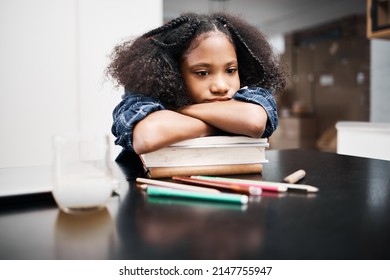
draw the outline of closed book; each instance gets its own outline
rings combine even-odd
[[[262,173],[262,164],[268,161],[265,156],[265,150],[268,146],[268,140],[265,138],[252,138],[244,136],[208,136],[182,141],[150,153],[142,154],[140,157],[150,178],[165,178],[175,176],[208,175],[222,175],[237,174]]]
[[[224,175],[247,174],[251,174],[256,173],[261,174],[262,172],[263,166],[260,162],[255,164],[235,164],[213,165],[209,165],[185,166],[163,167],[155,167],[147,168],[147,176],[151,178],[169,178],[175,176],[189,176],[198,175],[211,176]]]
[[[234,164],[237,165],[263,163],[267,161],[265,157],[265,149],[269,146],[266,138],[253,138],[242,136],[210,136],[208,137],[203,137],[182,141],[161,149],[141,155],[141,158],[147,168],[158,167],[193,166]]]

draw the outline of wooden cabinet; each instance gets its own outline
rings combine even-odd
[[[317,127],[316,118],[313,116],[300,117],[296,116],[289,117],[281,117],[279,120],[279,124],[278,128],[269,139],[270,149],[283,149],[306,148],[315,148],[317,137]]]
[[[374,38],[379,38],[390,39],[390,0],[367,0],[367,37],[371,39]]]

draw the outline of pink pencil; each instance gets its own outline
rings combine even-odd
[[[241,179],[226,178],[206,176],[192,176],[190,177],[201,179],[215,181],[222,183],[232,183],[243,186],[256,186],[260,187],[265,191],[270,191],[285,192],[290,189],[295,190],[305,191],[310,193],[319,191],[319,189],[313,186],[300,184],[294,184],[274,182],[262,181],[249,180]]]
[[[263,191],[278,192],[286,192],[288,188],[284,186],[280,186],[268,185],[261,183],[261,181],[257,182],[246,182],[243,180],[236,180],[228,178],[213,177],[203,176],[191,176],[191,178],[195,178],[202,181],[207,182],[213,183],[217,182],[221,184],[231,185],[232,184],[243,187],[258,187],[262,189]]]

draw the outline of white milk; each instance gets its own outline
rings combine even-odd
[[[104,206],[112,194],[113,188],[113,183],[110,177],[78,177],[74,178],[70,178],[66,180],[62,180],[53,190],[53,195],[58,205],[65,210],[79,210]]]

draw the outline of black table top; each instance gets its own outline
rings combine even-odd
[[[59,211],[51,197],[31,199],[27,202],[0,202],[0,259],[195,259],[295,259],[299,260],[314,259],[390,259],[390,161],[361,158],[309,150],[270,150],[265,153],[269,161],[264,167],[262,176],[245,175],[249,178],[270,181],[280,181],[287,175],[299,169],[305,169],[307,174],[302,182],[320,188],[318,193],[309,195],[295,192],[285,194],[265,193],[260,198],[251,200],[247,206],[227,204],[148,197],[136,188],[133,181],[128,182],[118,173],[121,180],[120,195],[113,197],[105,210],[84,215],[70,215]]]

